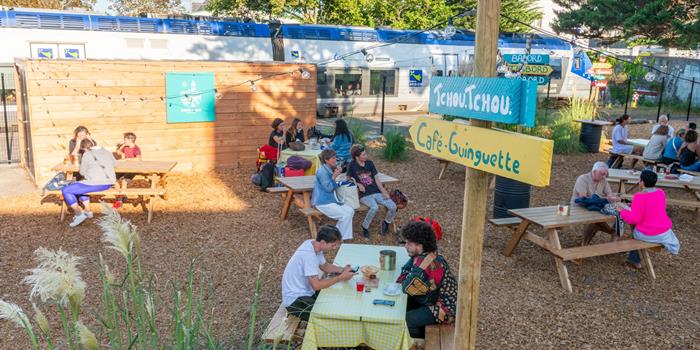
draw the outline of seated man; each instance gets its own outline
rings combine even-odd
[[[354,274],[350,265],[343,268],[326,262],[323,253],[338,249],[342,239],[340,232],[335,226],[324,225],[319,228],[316,240],[307,240],[299,246],[287,264],[282,277],[282,302],[289,313],[302,319],[308,321],[311,309],[312,309],[319,291],[342,281],[346,281],[352,278]],[[326,279],[319,279],[319,269],[326,273],[337,273],[334,277]]]
[[[612,203],[620,200],[613,193],[606,179],[608,172],[608,165],[603,162],[596,162],[593,166],[592,171],[588,173],[579,176],[575,183],[571,199],[571,206],[577,205],[575,202],[577,198],[586,198],[590,199],[595,194],[600,198]],[[611,234],[611,239],[615,240],[615,231],[605,223],[591,224],[585,226],[582,245],[588,244],[595,234],[599,231],[603,231]]]
[[[659,118],[659,119],[658,123],[653,126],[651,132],[652,137],[656,132],[657,130],[660,126],[667,126],[668,130],[667,133],[668,137],[672,138],[675,134],[675,130],[669,123],[668,115],[666,114],[662,114]]]
[[[434,230],[428,223],[421,221],[407,223],[402,227],[401,234],[406,242],[405,247],[411,259],[402,268],[396,283],[401,283],[403,292],[408,295],[406,321],[411,338],[424,338],[426,325],[445,323],[451,323],[455,320],[456,311],[457,283],[444,257],[437,254],[437,242]]]

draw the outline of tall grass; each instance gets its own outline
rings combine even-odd
[[[383,155],[386,160],[393,161],[402,160],[406,158],[406,150],[407,142],[405,137],[401,131],[397,128],[392,128],[386,132],[384,136],[385,144],[383,150]]]
[[[367,141],[367,135],[368,129],[366,125],[363,120],[356,118],[345,118],[348,128],[354,137],[356,144],[362,144],[364,145]]]
[[[116,275],[99,254],[98,265],[101,288],[100,302],[97,312],[91,312],[95,317],[95,333],[83,323],[87,316],[79,314],[86,286],[77,268],[80,258],[61,250],[55,251],[39,248],[36,253],[39,264],[24,281],[32,287],[31,299],[37,296],[42,300],[39,306],[34,305],[33,322],[19,306],[0,300],[0,320],[7,319],[26,331],[33,349],[56,349],[55,344],[65,345],[60,348],[97,350],[100,346],[94,333],[100,334],[103,342],[110,350],[121,349],[199,349],[216,350],[233,347],[216,340],[212,331],[213,320],[217,315],[216,306],[216,296],[211,287],[205,288],[204,279],[195,275],[195,260],[191,261],[184,286],[179,286],[176,280],[170,282],[172,296],[170,301],[158,299],[154,293],[153,276],[147,278],[141,264],[140,237],[135,226],[120,217],[118,213],[109,206],[103,205],[103,211],[107,213],[99,222],[107,247],[120,253],[124,261]],[[260,267],[256,282],[254,301],[251,307],[251,316],[247,339],[247,349],[252,350],[254,346],[255,323],[262,280]],[[42,310],[50,310],[55,308],[60,317],[65,339],[50,333],[50,324]],[[169,309],[170,320],[158,319],[159,309]],[[195,286],[196,279],[200,281],[199,286]]]

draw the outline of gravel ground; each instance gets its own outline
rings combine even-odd
[[[698,212],[670,207],[669,212],[682,245],[680,256],[674,257],[664,252],[651,254],[658,278],[652,282],[644,273],[625,267],[623,254],[586,259],[581,265],[567,264],[574,290],[570,295],[561,288],[552,257],[527,241],[519,245],[511,258],[500,254],[510,236],[507,231],[486,226],[483,252],[477,347],[485,349],[520,348],[637,349],[700,349],[700,262]],[[264,281],[256,327],[259,336],[280,302],[280,278],[286,262],[296,247],[309,236],[305,218],[293,210],[288,221],[280,223],[277,217],[282,203],[279,197],[254,190],[249,183],[250,168],[199,174],[181,174],[170,177],[170,200],[157,203],[153,223],[147,224],[141,209],[126,205],[120,212],[139,226],[143,248],[144,269],[154,274],[157,294],[166,301],[170,298],[169,280],[185,280],[190,259],[196,258],[195,266],[216,291],[215,333],[229,348],[243,348],[257,265],[264,264]],[[50,204],[40,205],[38,193],[5,199],[0,206],[0,299],[20,304],[26,310],[32,310],[28,299],[29,287],[21,282],[28,270],[35,266],[33,251],[40,246],[53,249],[61,248],[83,258],[81,267],[88,289],[82,317],[89,324],[95,324],[93,313],[98,305],[100,290],[96,266],[98,253],[102,253],[113,271],[123,265],[121,256],[101,243],[101,234],[94,222],[88,222],[73,230],[58,221],[58,207]],[[445,236],[438,246],[454,268],[458,267],[464,176],[459,166],[449,166],[445,180],[437,181],[438,162],[411,150],[407,161],[391,164],[376,158],[378,169],[401,179],[399,186],[413,202],[400,212],[397,220],[404,221],[415,215],[432,216],[441,222]],[[532,189],[532,206],[552,205],[569,199],[576,176],[589,170],[594,161],[607,159],[604,154],[584,154],[573,156],[554,156],[551,186]],[[28,349],[27,337],[13,325],[0,320],[0,349]],[[581,233],[578,229],[561,232],[562,246],[572,246],[578,243]],[[629,137],[646,137],[651,125],[632,125]],[[372,244],[396,244],[396,236],[380,237],[376,234],[371,239]],[[160,302],[160,320],[170,319],[167,303]],[[57,318],[53,317],[54,334],[60,334]],[[597,235],[596,241],[605,241],[604,235]]]

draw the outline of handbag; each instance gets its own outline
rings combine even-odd
[[[53,178],[48,181],[45,185],[42,190],[42,197],[46,191],[55,191],[60,190],[64,187],[75,182],[74,180],[66,180],[65,173],[61,172],[57,172]]]
[[[354,211],[360,207],[358,188],[354,183],[346,181],[338,182],[339,186],[334,192],[334,195],[338,203],[349,205]]]
[[[408,202],[408,199],[406,195],[398,189],[394,189],[390,194],[390,197],[392,201],[396,204],[397,208],[398,209],[402,209],[406,207]]]
[[[305,150],[305,146],[303,142],[299,142],[295,141],[294,142],[290,142],[288,145],[289,148],[294,151],[303,151]]]

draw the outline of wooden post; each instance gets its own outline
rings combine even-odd
[[[467,167],[466,174],[459,271],[458,276],[458,290],[456,323],[454,335],[454,349],[475,349],[476,340],[478,303],[479,297],[481,263],[488,191],[488,173]],[[478,0],[476,28],[475,63],[475,77],[495,77],[498,46],[499,22],[501,0]],[[478,127],[491,128],[491,122],[470,119],[470,125]]]

